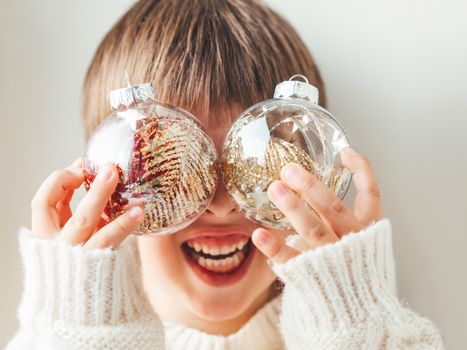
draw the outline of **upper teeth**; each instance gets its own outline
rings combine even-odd
[[[187,242],[188,246],[192,248],[197,252],[201,251],[206,254],[213,255],[224,255],[229,254],[233,252],[238,249],[239,250],[240,250],[247,244],[248,240],[246,240],[241,242],[234,246],[223,246],[219,248],[220,247],[211,247],[201,244],[197,242]]]

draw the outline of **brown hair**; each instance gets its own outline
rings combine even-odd
[[[125,86],[124,71],[127,70],[133,83],[152,82],[160,100],[190,110],[196,106],[209,113],[222,111],[223,117],[208,121],[219,122],[226,119],[231,120],[234,116],[226,114],[232,106],[247,107],[262,100],[271,98],[276,84],[298,73],[303,74],[320,90],[320,104],[325,107],[326,101],[324,86],[317,66],[303,42],[286,20],[257,0],[140,0],[117,22],[100,43],[88,69],[83,86],[82,115],[87,139],[95,128],[110,112],[108,94],[110,90]]]

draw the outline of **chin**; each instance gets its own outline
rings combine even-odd
[[[189,301],[193,314],[204,320],[213,321],[223,321],[236,318],[247,310],[252,301],[247,298],[240,298],[237,296],[231,296],[228,298],[223,297],[211,298],[206,298],[206,295],[200,295],[199,298],[193,298]]]
[[[249,269],[243,278],[235,283],[224,286],[215,286],[207,283],[194,274],[192,274],[190,291],[186,296],[191,312],[200,318],[209,321],[224,321],[234,319],[250,313],[252,314],[266,302],[270,293],[271,287],[276,278],[266,261],[265,257],[258,254],[255,259],[251,262]]]
[[[212,329],[203,322],[207,321],[215,328],[216,322],[238,320],[247,321],[268,299],[272,284],[276,278],[265,257],[254,245],[251,240],[252,229],[243,225],[214,226],[210,225],[188,230],[184,233],[165,237],[156,237],[139,240],[145,286],[154,309],[165,319],[174,320],[202,329]]]

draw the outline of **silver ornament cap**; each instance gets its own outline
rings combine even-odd
[[[127,87],[113,90],[110,91],[110,105],[113,110],[118,110],[122,108],[128,108],[129,106],[143,102],[149,99],[155,101],[156,95],[151,83],[144,83],[139,85],[133,86],[130,81],[127,73],[125,70],[125,76],[127,83]]]
[[[276,86],[274,94],[274,98],[296,98],[308,100],[312,103],[317,104],[319,96],[319,92],[317,88],[309,83],[308,79],[302,75],[298,74],[293,76],[288,80],[280,83]],[[302,78],[304,81],[293,80],[297,78]]]

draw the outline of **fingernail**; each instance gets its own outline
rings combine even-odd
[[[298,176],[300,172],[300,169],[298,165],[294,164],[287,164],[287,165],[283,167],[281,176],[288,180],[292,180]]]
[[[265,233],[261,231],[260,230],[259,238],[258,236],[258,241],[259,245],[264,246],[268,244],[269,240],[269,236]]]
[[[351,154],[355,154],[356,152],[355,150],[350,147],[346,147],[340,150],[341,154],[343,151],[343,153],[347,152]]]
[[[143,213],[143,209],[137,206],[132,208],[131,208],[129,212],[129,216],[135,219],[137,219],[141,217]]]
[[[78,176],[83,176],[83,169],[81,168],[71,167],[69,167],[65,169],[72,173]]]
[[[112,170],[111,166],[104,166],[99,169],[99,170],[97,178],[99,180],[102,182],[109,180],[112,174]]]
[[[82,157],[80,157],[76,159],[72,164],[72,166],[80,166],[82,163]]]
[[[272,190],[274,195],[277,196],[282,196],[286,194],[287,190],[287,189],[283,184],[279,182],[276,182],[272,184]]]

